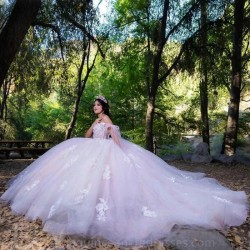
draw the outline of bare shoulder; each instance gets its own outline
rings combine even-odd
[[[113,124],[111,119],[110,119],[108,115],[105,115],[102,120],[104,122],[109,124]]]

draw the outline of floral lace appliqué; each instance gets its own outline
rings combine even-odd
[[[107,165],[103,174],[103,179],[105,180],[109,180],[111,177],[111,171],[109,165]]]
[[[134,164],[137,168],[141,168],[142,167],[138,164],[136,163]]]
[[[75,144],[71,146],[68,148],[68,150],[70,153],[75,150],[75,148],[78,146]]]
[[[48,218],[51,218],[55,213],[55,212],[60,205],[61,201],[61,199],[60,199],[56,201],[56,203],[51,206],[48,216]]]
[[[142,212],[144,216],[149,217],[153,217],[153,218],[157,217],[157,215],[155,211],[147,210],[149,209],[145,206],[143,207],[142,208]]]
[[[190,176],[186,175],[182,173],[181,172],[181,176],[188,180],[190,179],[194,179]]]
[[[64,152],[63,156],[65,159],[71,158],[69,157],[72,156],[72,152],[77,148],[77,145],[75,144],[73,145],[68,148],[67,149],[65,153]]]
[[[66,162],[63,166],[64,169],[66,169],[72,166],[74,162],[76,162],[78,160],[79,156],[72,157],[72,155]]]
[[[83,200],[89,192],[91,188],[91,185],[90,184],[87,186],[88,187],[82,190],[81,189],[79,193],[74,199],[74,204],[76,205],[82,202]]]
[[[49,212],[48,218],[53,217],[51,216],[55,213],[56,209],[56,205],[52,205]]]
[[[59,190],[60,191],[64,190],[67,183],[66,179],[65,181],[62,181],[64,182],[60,185]]]
[[[218,196],[214,195],[213,198],[219,201],[227,204],[231,204],[232,202],[229,200],[222,198]]]
[[[135,160],[136,158],[134,154],[132,153],[128,153],[129,158]]]
[[[96,206],[95,209],[96,207],[97,215],[97,220],[102,221],[106,221],[106,214],[105,214],[106,212],[109,208],[106,201],[105,202],[104,198],[99,198],[99,202],[100,201]]]
[[[176,178],[174,177],[170,177],[172,178],[168,178],[173,182],[176,182]]]
[[[130,157],[124,156],[123,159],[123,161],[129,164],[131,163],[130,159],[128,158]]]
[[[37,186],[37,184],[41,181],[39,180],[35,180],[30,186],[26,186],[25,189],[26,191],[30,191],[32,189],[36,186]]]

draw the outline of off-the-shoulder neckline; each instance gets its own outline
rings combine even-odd
[[[104,124],[107,125],[105,124],[112,126],[119,127],[119,126],[114,124],[102,122],[98,122],[100,123],[96,123],[95,126],[99,124]]]

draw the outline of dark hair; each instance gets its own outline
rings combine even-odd
[[[96,98],[95,101],[98,101],[101,105],[103,109],[104,113],[105,114],[109,116],[110,116],[109,108],[109,104],[98,98]]]

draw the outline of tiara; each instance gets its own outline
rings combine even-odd
[[[101,96],[96,97],[96,99],[100,99],[101,100],[107,104],[108,103],[105,97],[100,95]]]

